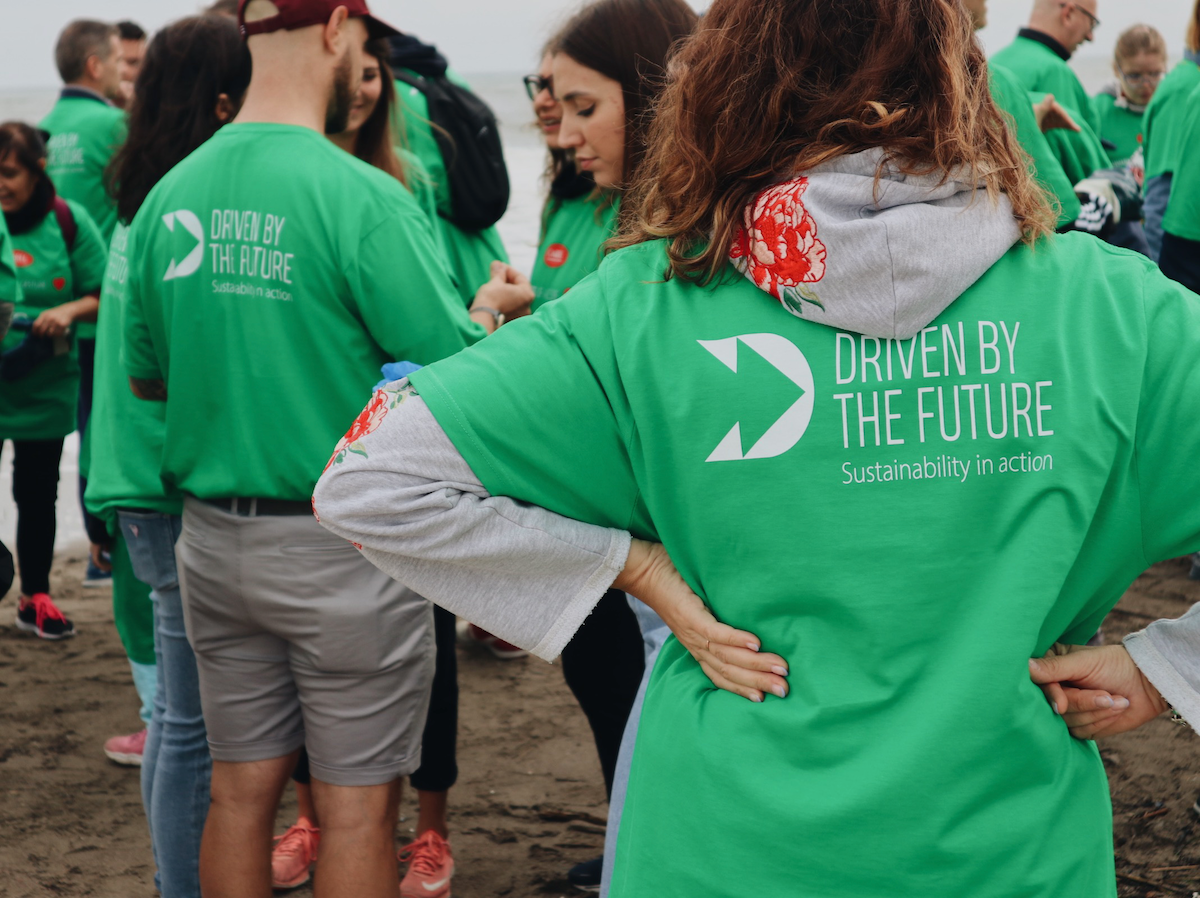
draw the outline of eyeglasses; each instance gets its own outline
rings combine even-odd
[[[1118,71],[1123,79],[1131,85],[1156,84],[1162,81],[1165,76],[1165,71],[1159,71],[1140,73],[1127,73],[1118,66]]]
[[[1101,24],[1100,20],[1092,13],[1078,4],[1071,2],[1058,3],[1060,8],[1064,8],[1069,7],[1082,13],[1090,20],[1092,30],[1098,29]]]
[[[525,76],[523,80],[525,88],[530,100],[535,99],[537,95],[544,90],[553,93],[552,78],[534,74]]]

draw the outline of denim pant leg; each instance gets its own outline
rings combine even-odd
[[[659,616],[643,603],[631,596],[627,596],[629,604],[635,614],[643,637],[645,654],[645,670],[622,737],[610,800],[605,840],[601,888],[600,892],[601,898],[606,898],[609,890],[614,866],[620,823],[627,790],[638,726],[648,682],[660,650],[671,632]]]
[[[142,766],[143,794],[158,872],[155,879],[161,893],[170,898],[200,898],[199,875],[200,842],[209,804],[211,764],[201,707],[195,658],[186,636],[174,550],[181,528],[181,517],[146,511],[120,511],[119,519],[136,575],[151,586],[155,612],[155,643],[159,670],[158,690]]]

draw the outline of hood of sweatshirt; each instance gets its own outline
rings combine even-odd
[[[980,183],[949,178],[943,183],[938,175],[908,175],[888,169],[876,187],[875,176],[883,151],[877,149],[837,158],[765,190],[747,210],[730,255],[737,269],[796,316],[832,327],[881,338],[907,339],[918,333],[958,298],[1021,238],[1007,195],[993,203]]]

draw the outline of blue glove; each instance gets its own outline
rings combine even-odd
[[[385,364],[381,368],[383,379],[376,384],[374,389],[379,390],[389,383],[405,378],[415,371],[420,370],[423,366],[406,361],[398,361]]]

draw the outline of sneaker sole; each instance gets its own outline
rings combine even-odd
[[[295,889],[308,882],[311,877],[311,871],[307,871],[300,877],[294,880],[284,883],[272,881],[272,889],[278,891]]]
[[[43,632],[34,624],[29,624],[17,617],[16,625],[19,630],[35,634],[40,638],[51,641],[55,641],[75,637],[75,631],[73,630],[56,635]]]
[[[119,765],[134,767],[141,767],[143,762],[143,758],[141,754],[137,754],[116,752],[105,749],[104,753],[108,759]]]
[[[112,582],[111,578],[101,580],[83,580],[80,588],[89,589],[111,588]]]

